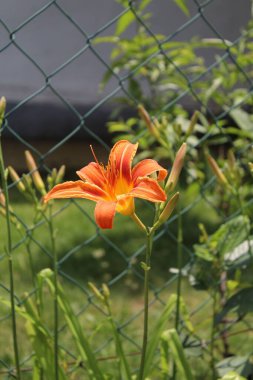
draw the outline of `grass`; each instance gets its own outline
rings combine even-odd
[[[93,222],[93,213],[94,205],[88,202],[57,201],[54,205],[54,226],[56,233],[56,244],[58,257],[60,264],[60,281],[75,313],[79,315],[80,322],[88,335],[105,371],[116,371],[117,363],[109,326],[101,307],[91,294],[87,286],[89,280],[100,286],[103,281],[111,284],[111,299],[113,312],[124,337],[124,347],[129,356],[132,368],[137,368],[139,364],[139,348],[142,332],[142,271],[139,264],[143,256],[144,238],[131,220],[123,216],[116,216],[115,226],[112,230],[101,233]],[[47,226],[43,223],[38,223],[34,229],[34,211],[30,205],[18,199],[13,202],[12,206],[19,219],[25,239],[22,244],[21,234],[13,227],[13,249],[16,296],[21,300],[34,289],[33,278],[28,255],[24,245],[29,243],[35,273],[47,267],[52,267],[50,241]],[[157,319],[170,295],[176,291],[176,284],[170,271],[170,267],[177,267],[177,247],[175,239],[177,225],[175,220],[168,231],[164,230],[161,237],[154,245],[154,251],[152,259],[151,297],[154,301],[150,309],[150,331]],[[193,311],[209,297],[205,291],[197,291],[188,285],[188,281],[184,279],[182,293],[188,308],[192,313],[191,318],[195,331],[204,342],[210,339],[211,319],[211,303],[204,304],[197,313]],[[191,247],[198,237],[198,229],[196,220],[203,222],[211,230],[218,222],[216,214],[201,201],[187,214],[183,217],[184,229],[184,242],[187,246],[184,250],[184,263],[191,257]],[[8,378],[1,374],[4,369],[4,364],[13,365],[11,326],[8,307],[0,307],[0,324],[1,328],[0,341],[1,352],[0,378]],[[60,344],[63,348],[66,363],[71,363],[69,370],[78,362],[78,357],[73,339],[65,326],[64,316],[60,314]],[[209,358],[204,349],[187,350],[196,379],[209,379]],[[7,261],[4,251],[5,235],[4,219],[1,217],[0,244],[1,266],[0,297],[7,300],[9,283]],[[29,369],[31,362],[29,355],[32,351],[31,343],[27,336],[24,320],[18,316],[18,336],[23,367]],[[53,298],[45,287],[44,292],[44,311],[43,318],[52,331],[53,309]],[[246,335],[230,336],[234,346],[239,348],[242,341],[246,353],[252,343],[252,337],[250,333]],[[144,220],[148,221],[150,210],[140,202],[138,210]],[[72,380],[85,379],[84,370],[80,368],[70,375]],[[24,373],[24,379],[31,380],[31,372]],[[168,323],[168,327],[174,324],[173,319]],[[200,354],[205,356],[205,365]],[[190,194],[186,202],[192,201]],[[207,212],[203,213],[203,206]]]

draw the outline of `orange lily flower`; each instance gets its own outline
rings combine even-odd
[[[44,197],[44,201],[46,202],[54,198],[85,198],[97,202],[95,209],[95,219],[98,226],[105,229],[112,228],[114,218],[116,211],[124,215],[130,215],[134,214],[134,197],[145,199],[152,202],[163,202],[167,199],[164,191],[157,182],[165,178],[167,174],[167,170],[160,166],[155,160],[149,159],[145,159],[141,161],[132,168],[132,162],[137,150],[138,144],[133,144],[125,140],[121,140],[115,144],[111,150],[107,166],[100,165],[92,149],[92,151],[96,162],[92,162],[78,171],[77,174],[81,180],[65,182],[57,185]],[[147,176],[158,171],[158,176],[157,180]]]

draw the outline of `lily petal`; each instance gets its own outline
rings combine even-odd
[[[128,194],[134,197],[145,199],[152,202],[162,202],[166,201],[167,197],[164,191],[159,185],[156,180],[153,179],[148,177],[143,177],[145,178],[140,178],[139,182],[137,184]]]
[[[105,170],[102,166],[95,162],[91,162],[86,166],[82,168],[78,171],[76,172],[79,177],[83,180],[96,185],[99,187],[103,188],[105,184],[106,180],[105,175]]]
[[[107,193],[94,184],[86,183],[82,181],[68,181],[61,184],[56,185],[51,191],[48,192],[44,198],[45,203],[51,199],[58,198],[83,198],[88,199],[94,201],[98,201],[102,200],[107,199]]]
[[[132,171],[132,179],[134,183],[138,178],[139,177],[144,177],[151,174],[155,172],[158,172],[158,181],[162,181],[167,175],[167,170],[165,169],[161,166],[154,160],[150,159],[144,159],[134,166],[133,170]]]
[[[95,212],[95,219],[98,226],[103,229],[111,229],[113,225],[113,220],[116,212],[116,208],[117,202],[112,202],[100,201],[96,203]]]
[[[126,140],[121,140],[116,143],[113,147],[109,155],[108,168],[112,175],[117,175],[120,179],[124,179],[129,183],[131,180],[131,167],[132,161],[136,153],[138,146],[138,142],[137,144],[133,144]],[[115,177],[112,179],[116,179]]]

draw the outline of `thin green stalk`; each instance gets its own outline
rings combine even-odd
[[[28,258],[31,274],[33,287],[36,288],[35,272],[34,268],[34,264],[32,256],[31,247],[30,248],[31,241],[31,237],[29,237],[29,241],[26,244],[26,250],[28,254]]]
[[[117,354],[119,359],[119,367],[123,366],[123,374],[122,378],[125,379],[131,379],[131,374],[122,345],[118,330],[112,314],[111,308],[109,300],[105,297],[105,305],[107,309],[108,315],[108,319],[111,325],[114,335],[116,342],[116,346]]]
[[[55,290],[54,293],[54,354],[55,374],[55,379],[53,380],[58,380],[59,378],[58,354],[58,267],[57,254],[55,244],[55,234],[53,226],[52,213],[52,205],[49,205],[49,215],[48,219],[44,212],[43,215],[48,223],[51,243],[51,249],[53,257],[53,281]]]
[[[176,308],[175,327],[176,330],[179,334],[178,330],[180,318],[180,299],[181,295],[182,275],[182,245],[183,237],[182,222],[182,218],[180,213],[179,211],[178,218],[178,243],[177,260],[178,272],[177,291],[177,301]]]
[[[25,244],[27,253],[28,255],[28,259],[31,273],[32,283],[34,288],[36,288],[36,275],[34,267],[34,263],[32,255],[31,246],[32,241],[34,232],[34,228],[33,230],[29,231],[28,240]],[[34,224],[35,226],[39,219],[39,213],[36,209],[35,214],[33,220],[33,226]],[[37,296],[37,291],[35,294],[36,298]],[[37,198],[36,201],[37,203]]]
[[[141,356],[141,361],[138,380],[143,380],[144,376],[145,359],[147,346],[148,332],[148,324],[149,302],[149,282],[150,262],[152,250],[153,234],[151,231],[147,232],[147,238],[146,257],[145,262],[143,266],[144,272],[144,319],[143,334],[143,338]]]
[[[178,236],[177,243],[178,241],[177,258],[178,273],[177,286],[177,296],[176,307],[175,324],[175,328],[178,334],[179,334],[179,330],[180,312],[180,301],[181,295],[182,275],[182,245],[183,237],[182,222],[182,218],[180,212],[178,214]],[[175,365],[173,366],[173,370],[172,379],[175,380],[176,378],[176,374],[177,370]]]
[[[217,301],[217,297],[216,292],[214,292],[213,297],[213,316],[212,321],[213,319],[211,334],[210,352],[211,358],[211,364],[210,362],[212,373],[212,379],[215,380],[216,380],[216,376],[215,361],[214,349],[215,347],[215,335],[216,331],[215,320],[216,311]]]
[[[7,228],[7,239],[6,252],[8,257],[9,271],[10,293],[11,310],[12,320],[13,347],[14,351],[16,371],[16,379],[21,380],[21,376],[19,360],[18,342],[17,335],[15,304],[14,279],[13,268],[12,245],[11,225],[10,220],[9,192],[8,194],[7,181],[4,166],[4,162],[3,157],[1,141],[1,130],[0,133],[0,173],[1,175],[3,192],[5,197],[6,224]]]
[[[130,216],[135,223],[137,224],[140,229],[146,233],[147,231],[146,227],[145,226],[139,218],[135,213],[131,214]]]

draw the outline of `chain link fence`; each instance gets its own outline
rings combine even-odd
[[[50,173],[53,165],[66,164],[68,169],[77,169],[90,161],[88,144],[92,143],[101,152],[108,152],[111,141],[104,122],[111,120],[110,112],[119,105],[114,99],[124,98],[127,110],[125,115],[133,115],[139,103],[143,102],[152,115],[158,118],[166,114],[177,115],[177,104],[182,104],[190,115],[196,110],[201,110],[209,127],[197,132],[197,138],[189,148],[193,152],[205,146],[210,140],[214,150],[220,150],[233,141],[233,134],[227,135],[223,130],[224,120],[228,121],[229,128],[248,129],[252,127],[250,119],[237,119],[252,105],[251,24],[242,26],[233,40],[228,40],[216,26],[214,20],[208,16],[208,9],[221,3],[217,0],[179,2],[172,2],[175,12],[186,12],[185,20],[174,30],[161,35],[153,30],[152,19],[146,18],[146,8],[141,8],[141,2],[126,0],[109,21],[96,26],[96,12],[92,16],[92,34],[81,21],[77,21],[61,1],[54,0],[33,6],[33,11],[16,25],[10,25],[3,17],[0,21],[3,37],[0,52],[7,64],[14,48],[22,58],[24,63],[20,70],[30,68],[32,77],[38,75],[39,79],[34,86],[16,94],[8,104],[3,134],[3,146],[7,161],[16,163],[20,169],[21,151],[29,149],[33,154],[43,175]],[[56,234],[57,265],[62,285],[73,304],[77,316],[90,329],[99,321],[103,329],[104,312],[87,287],[87,280],[92,279],[99,285],[106,281],[113,292],[122,292],[122,287],[127,287],[138,304],[126,312],[124,302],[119,306],[118,329],[129,346],[129,354],[136,358],[140,349],[140,336],[139,327],[142,322],[142,309],[139,292],[143,276],[139,264],[146,246],[139,233],[131,228],[131,223],[120,217],[116,220],[114,229],[108,233],[98,229],[93,219],[93,209],[88,202],[70,201],[54,203],[53,219],[55,226],[60,229]],[[194,262],[192,244],[198,241],[198,216],[206,223],[209,218],[215,220],[211,228],[231,218],[224,208],[219,208],[211,196],[215,182],[214,177],[199,177],[187,163],[183,177],[191,178],[190,183],[201,181],[200,193],[192,199],[188,193],[189,202],[182,200],[180,209],[156,235],[153,262],[154,271],[161,275],[160,281],[155,275],[151,287],[151,313],[153,320],[176,286],[179,274],[187,272]],[[9,187],[15,215],[25,234],[20,238],[19,233],[14,233],[13,257],[16,304],[21,305],[36,293],[36,285],[29,276],[27,266],[27,255],[22,248],[25,243],[30,251],[35,271],[39,271],[47,266],[53,266],[53,258],[47,238],[41,238],[45,233],[45,221],[36,222],[27,210],[16,200],[15,184],[10,183]],[[36,52],[40,47],[40,40],[36,42],[36,51],[32,53],[25,39],[20,42],[23,32],[39,19],[38,28],[47,28],[45,21],[50,14],[63,20],[66,30],[71,29],[81,44],[67,56],[59,54],[54,57],[55,66],[49,64],[53,57],[47,56],[37,59]],[[110,84],[84,107],[78,97],[72,96],[60,84],[61,80],[72,76],[75,69],[86,78],[85,58],[88,54],[91,62],[99,63],[101,78],[94,78],[93,94],[98,90],[97,85],[105,72],[104,81]],[[11,351],[10,338],[4,333],[10,331],[10,312],[3,307],[0,321],[1,331],[0,378],[13,378],[14,359]],[[142,46],[143,54],[136,53],[135,62],[127,67],[132,51],[123,49],[119,61],[109,56],[113,42],[115,50],[122,41],[130,43],[138,29],[147,41],[147,46]],[[78,366],[77,378],[86,378],[73,345],[66,341],[66,325],[60,319],[59,342],[68,359],[70,369],[74,374]],[[205,293],[200,293],[199,297],[190,303],[190,316],[197,321],[210,311],[210,297]],[[23,343],[27,336],[21,330],[21,368],[25,378],[31,376],[32,350],[27,343]],[[111,355],[112,339],[103,335],[95,344],[96,351],[101,360],[116,361]],[[2,244],[0,260],[1,274],[0,295],[6,299],[10,291],[7,276],[7,258]],[[162,79],[157,72],[149,90],[144,82],[139,98],[141,72],[149,69],[163,71]],[[185,39],[195,23],[203,24],[211,39]],[[201,348],[203,343],[197,335],[191,338],[186,334],[184,340],[185,348]],[[55,127],[51,124],[49,108],[51,99],[62,116]],[[144,141],[147,131],[143,128],[128,134],[131,141]],[[237,157],[245,157],[245,152],[250,154],[252,142],[239,144],[236,153]],[[84,160],[77,163],[74,159],[76,143],[82,139]],[[184,266],[182,272],[178,271],[176,255],[182,249]],[[183,243],[178,243],[178,223],[179,219],[184,227]],[[233,211],[233,217],[242,211],[239,204]],[[129,23],[129,34],[124,35],[124,24]],[[248,7],[250,13],[250,5],[236,3],[235,7]],[[224,98],[230,98],[226,107],[221,106]],[[221,82],[221,77],[226,78],[226,74],[231,83]],[[4,84],[3,88],[10,94],[13,90]],[[189,57],[185,56],[187,47],[192,49]],[[148,208],[140,202],[140,211]],[[207,55],[204,60],[200,59],[204,50]],[[192,236],[186,235],[189,224]],[[35,113],[30,122],[28,112]],[[46,145],[39,144],[50,136]],[[3,226],[1,240],[5,237],[5,230]],[[201,216],[201,208],[208,214]],[[18,326],[22,326],[23,321],[18,319]],[[172,80],[165,78],[170,72]],[[173,52],[173,42],[178,49]],[[153,105],[153,99],[158,99],[157,104]],[[58,33],[56,22],[53,28]],[[191,298],[195,296],[188,290]]]

